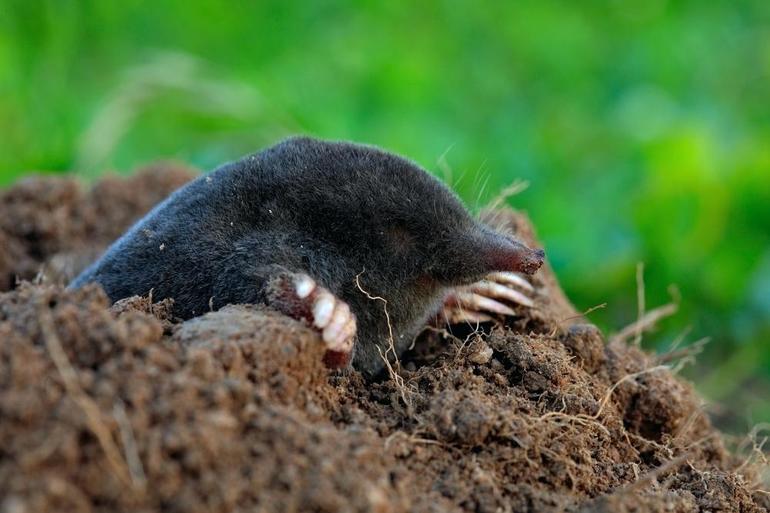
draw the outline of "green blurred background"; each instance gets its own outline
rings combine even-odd
[[[409,156],[451,183],[473,208],[480,207],[515,179],[526,179],[532,186],[510,202],[529,212],[569,296],[581,310],[607,301],[591,318],[611,332],[637,318],[635,266],[644,261],[648,308],[670,301],[669,286],[675,283],[682,298],[680,312],[644,339],[645,346],[664,352],[688,326],[687,342],[709,335],[713,339],[687,373],[711,402],[719,424],[739,430],[770,417],[770,4],[767,0],[558,2],[537,0],[491,3],[454,1],[317,3],[167,0],[152,2],[0,0],[0,185],[7,185],[30,171],[76,173],[90,180],[109,169],[124,173],[157,158],[175,158],[206,169],[296,133],[369,142]]]

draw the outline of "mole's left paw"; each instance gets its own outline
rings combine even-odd
[[[273,280],[268,287],[268,298],[271,306],[296,319],[305,320],[320,333],[323,341],[326,345],[326,351],[323,362],[330,368],[345,368],[350,362],[357,329],[356,320],[348,305],[326,289],[318,284],[309,276],[303,273],[282,274]]]
[[[438,315],[437,320],[452,324],[468,323],[475,324],[492,321],[496,316],[517,315],[513,307],[520,306],[529,308],[535,306],[532,297],[536,289],[521,275],[511,272],[496,272],[488,275],[485,279],[467,286],[455,288],[445,299],[442,309]]]

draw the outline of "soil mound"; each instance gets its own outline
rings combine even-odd
[[[34,176],[25,179],[5,191],[0,191],[0,290],[9,290],[20,279],[33,280],[41,271],[51,280],[65,283],[73,278],[104,249],[142,215],[173,191],[196,176],[192,170],[177,164],[160,163],[146,167],[130,178],[106,177],[88,189],[72,178],[63,178]]]
[[[222,511],[329,512],[471,511],[478,512],[537,511],[767,511],[770,501],[760,485],[757,469],[730,454],[705,415],[695,392],[657,359],[620,340],[607,343],[602,333],[577,315],[547,268],[535,277],[538,307],[480,333],[427,333],[392,373],[370,383],[357,373],[331,374],[322,366],[320,339],[301,323],[255,306],[231,306],[182,323],[173,318],[173,301],[153,303],[152,298],[130,298],[111,305],[98,286],[70,292],[61,287],[141,214],[192,175],[179,167],[158,166],[129,179],[106,179],[87,191],[69,179],[41,178],[23,182],[1,194],[0,198],[0,304],[0,512],[131,511],[218,512]],[[531,243],[534,235],[524,215],[503,212],[498,221]]]

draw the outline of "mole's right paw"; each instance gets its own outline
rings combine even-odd
[[[464,323],[475,324],[492,321],[499,316],[509,316],[516,315],[514,308],[520,307],[529,308],[534,307],[534,302],[531,296],[536,292],[534,288],[521,274],[510,272],[495,272],[488,275],[485,279],[471,285],[454,289],[445,299],[443,307],[437,317],[437,321],[443,321],[447,324],[459,324]]]
[[[345,368],[350,362],[357,329],[356,320],[348,305],[326,289],[318,284],[308,275],[301,273],[292,273],[278,276],[268,284],[267,292],[269,304],[284,313],[296,319],[304,320],[321,333],[322,339],[326,345],[326,351],[323,362],[330,368]]]

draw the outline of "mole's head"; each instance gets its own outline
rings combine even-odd
[[[372,147],[353,144],[328,142],[307,138],[292,138],[245,160],[232,204],[244,206],[259,226],[277,234],[274,249],[278,259],[283,255],[347,303],[357,319],[357,341],[353,366],[370,376],[382,369],[385,350],[391,342],[399,355],[406,349],[429,317],[435,313],[449,288],[474,282],[495,271],[534,273],[543,263],[544,251],[528,248],[519,242],[496,232],[473,218],[454,194],[438,180],[410,161]],[[387,309],[372,299],[371,293],[386,301]]]
[[[409,282],[453,286],[473,282],[494,271],[513,271],[531,274],[538,270],[544,259],[544,251],[528,248],[516,240],[497,233],[473,218],[455,195],[444,184],[410,161],[375,148],[356,144],[326,142],[308,138],[293,138],[271,150],[285,153],[277,160],[292,161],[291,181],[302,186],[286,188],[287,194],[297,195],[292,202],[303,206],[308,229],[333,246],[353,267],[367,272],[367,276],[395,286],[403,286]]]

